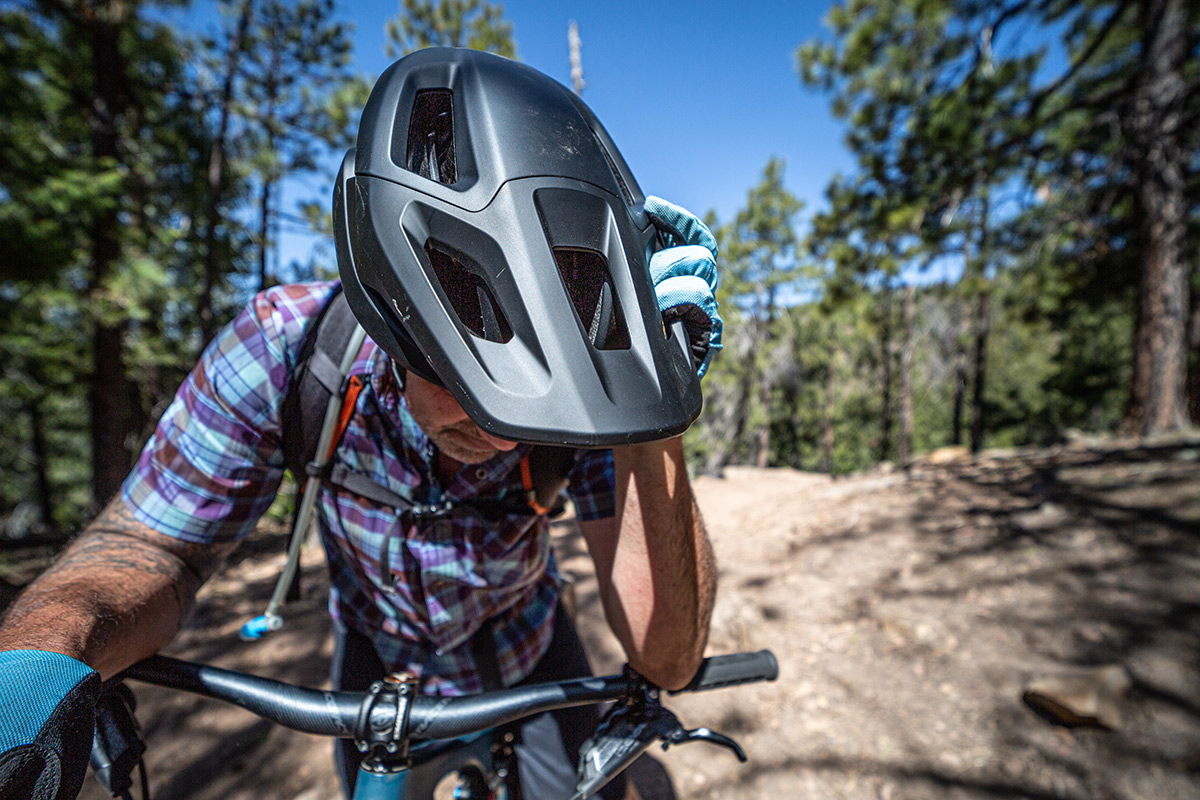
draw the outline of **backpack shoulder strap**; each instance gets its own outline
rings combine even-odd
[[[346,379],[338,367],[356,326],[356,322],[339,284],[327,303],[307,327],[304,341],[288,384],[282,408],[282,444],[286,465],[298,480],[304,481],[307,465],[315,460],[319,436],[330,398],[344,393]],[[522,477],[529,505],[540,513],[553,510],[575,464],[575,450],[567,447],[536,446],[521,463]],[[412,503],[381,487],[366,492],[366,480],[351,481],[345,470],[334,466],[333,482],[379,502],[404,507]]]
[[[319,437],[330,398],[342,394],[344,379],[339,364],[354,332],[356,322],[339,284],[328,302],[306,329],[305,339],[290,378],[282,406],[282,446],[287,466],[298,480],[304,481],[306,465],[314,460]]]
[[[558,502],[561,493],[567,486],[570,473],[576,462],[576,452],[573,448],[543,445],[534,447],[521,462],[522,481],[529,506],[539,513],[548,513],[554,517],[562,504]]]

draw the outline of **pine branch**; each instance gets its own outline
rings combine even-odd
[[[1121,0],[1119,5],[1105,22],[1101,29],[1080,55],[1060,78],[1039,92],[1033,99],[1029,110],[1026,115],[1028,119],[1034,119],[1041,107],[1049,98],[1060,90],[1090,61],[1107,39],[1131,4],[1131,0]]]

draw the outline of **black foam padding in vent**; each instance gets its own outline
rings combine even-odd
[[[511,328],[493,294],[482,277],[465,266],[461,260],[431,241],[426,243],[425,248],[440,286],[460,322],[476,336],[490,341],[502,343],[509,341],[513,335]]]
[[[406,165],[409,170],[431,180],[448,185],[457,182],[457,172],[454,144],[453,93],[444,89],[423,90],[416,94],[409,126],[406,159]]]
[[[628,349],[631,345],[629,333],[605,258],[600,252],[581,248],[555,247],[553,251],[560,275],[579,318],[593,345],[600,350]]]

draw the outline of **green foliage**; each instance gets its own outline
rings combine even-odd
[[[980,386],[981,446],[1052,443],[1069,429],[1114,430],[1130,404],[1138,297],[1145,292],[1145,255],[1157,246],[1144,189],[1159,182],[1150,154],[1163,138],[1184,172],[1174,231],[1183,215],[1188,258],[1200,249],[1200,59],[1187,58],[1169,74],[1184,90],[1171,118],[1147,117],[1146,60],[1157,5],[1108,1],[844,0],[829,11],[830,36],[800,45],[795,62],[805,84],[828,93],[856,162],[852,174],[830,178],[826,207],[801,238],[796,226],[803,206],[784,186],[784,164],[771,158],[732,220],[708,219],[719,241],[726,348],[705,377],[705,410],[684,441],[690,465],[707,473],[738,462],[845,473],[898,455],[905,345],[912,341],[911,453],[948,445],[967,430],[972,388]],[[348,144],[369,83],[348,70],[352,28],[335,17],[333,0],[226,0],[220,34],[189,40],[147,18],[144,2],[102,5],[83,18],[61,4],[28,2],[0,8],[0,230],[6,246],[0,270],[0,525],[33,518],[43,529],[70,529],[93,502],[88,488],[95,330],[117,331],[122,373],[106,385],[132,413],[123,430],[125,444],[136,450],[195,357],[205,308],[218,325],[242,303],[257,254],[261,280],[280,225],[330,234],[327,194],[285,210],[277,188],[285,176],[319,169]],[[501,6],[479,0],[406,0],[387,31],[394,55],[433,45],[464,46],[516,57],[513,29]],[[101,29],[116,31],[117,70],[97,75],[91,57]],[[1023,31],[1060,31],[1068,65],[1059,68]],[[1200,8],[1155,0],[1185,10],[1187,54],[1200,46]],[[293,270],[299,275],[332,275],[332,249]],[[927,279],[931,266],[953,262],[963,273],[953,284]],[[98,114],[98,86],[117,74],[116,103]],[[904,322],[902,288],[917,283],[912,328]],[[1200,292],[1200,270],[1192,263],[1192,294]]]
[[[694,464],[703,472],[718,473],[726,463],[742,461],[761,463],[770,458],[772,394],[774,385],[785,378],[795,365],[781,336],[780,307],[803,289],[803,280],[812,276],[798,253],[794,219],[804,205],[783,186],[784,162],[772,157],[765,166],[761,181],[749,190],[746,204],[729,224],[714,226],[721,260],[721,276],[717,296],[725,323],[723,339],[725,348],[705,376],[706,407],[702,419],[685,442]]]
[[[858,356],[878,368],[881,419],[859,421],[881,433],[886,453],[897,373],[896,352],[907,336],[890,299],[896,282],[913,280],[926,265],[957,260],[964,272],[953,292],[934,286],[920,292],[915,330],[913,443],[917,451],[952,441],[955,402],[963,409],[975,393],[976,446],[1054,441],[1070,427],[1112,431],[1130,397],[1134,311],[1147,227],[1138,205],[1148,177],[1145,154],[1155,146],[1137,141],[1137,88],[1146,73],[1148,38],[1180,4],[1172,0],[1150,5],[1112,2],[972,2],[960,0],[846,0],[829,11],[831,37],[803,43],[795,53],[801,81],[830,95],[833,111],[848,122],[846,143],[858,161],[854,174],[830,181],[828,211],[815,216],[807,245],[828,270],[822,309],[834,314],[865,292],[876,300],[864,313],[879,344]],[[1069,64],[1056,71],[1046,59],[1047,47],[1030,45],[1026,31],[1051,25],[1062,31]],[[1194,57],[1176,67],[1192,120],[1200,116],[1200,70]],[[1194,6],[1171,20],[1185,20],[1188,52],[1200,45],[1200,12]],[[1194,169],[1200,144],[1194,125],[1180,138]],[[1200,208],[1194,179],[1184,208]],[[1197,252],[1195,225],[1185,252]]]
[[[0,136],[0,230],[6,238],[6,256],[0,263],[0,294],[14,307],[0,319],[0,343],[5,355],[0,391],[6,413],[0,423],[5,460],[11,459],[0,515],[21,499],[52,506],[41,524],[59,528],[74,523],[87,503],[90,427],[88,398],[106,390],[127,415],[111,422],[131,435],[154,402],[155,381],[135,382],[130,375],[104,375],[92,368],[99,355],[128,357],[127,346],[154,340],[153,353],[167,352],[186,332],[162,325],[167,292],[186,284],[186,227],[197,183],[192,168],[204,125],[190,96],[177,90],[184,72],[179,40],[166,28],[143,21],[137,3],[97,9],[95,14],[76,15],[68,8],[44,3],[0,15],[0,112],[6,121]],[[115,332],[120,345],[111,352],[97,352],[91,333],[103,329]],[[35,419],[47,442],[43,453],[31,441]],[[128,455],[114,452],[110,462],[119,465]],[[92,67],[98,59],[109,65],[99,72]]]
[[[106,456],[119,467],[139,447],[196,357],[204,264],[202,239],[211,208],[216,208],[214,309],[221,322],[246,300],[233,276],[246,273],[254,250],[247,228],[255,186],[318,165],[324,148],[345,149],[367,82],[348,73],[350,26],[333,19],[330,0],[307,0],[302,3],[227,2],[228,27],[217,37],[188,40],[143,14],[144,3],[113,4],[79,17],[68,6],[29,3],[0,10],[0,221],[7,247],[0,268],[0,526],[34,516],[35,528],[66,531],[79,524],[92,503],[89,483],[94,421],[89,400],[102,378],[123,414],[123,448]],[[117,332],[119,374],[96,375],[93,333],[100,328]],[[212,206],[211,156],[222,109],[227,108],[223,196]],[[105,74],[95,73],[91,53],[114,30],[113,67]],[[98,85],[115,76],[116,101],[98,118]],[[239,40],[237,23],[247,11],[248,32]],[[229,102],[223,102],[224,75],[231,74]],[[45,444],[35,446],[35,425]]]
[[[296,2],[269,0],[253,6],[247,33],[248,46],[242,59],[236,111],[245,121],[248,150],[244,155],[245,167],[258,185],[259,203],[258,238],[259,258],[257,286],[264,287],[276,281],[267,264],[270,251],[274,248],[281,219],[293,224],[305,224],[304,218],[283,212],[277,197],[279,184],[286,175],[318,171],[319,157],[328,151],[340,152],[352,145],[358,114],[370,91],[367,80],[350,72],[353,25],[335,18],[334,0],[303,0]]]
[[[388,39],[386,50],[389,56],[404,55],[429,46],[460,47],[490,52],[510,58],[517,58],[512,23],[504,19],[504,6],[482,0],[403,0],[401,13],[396,19],[388,21],[385,28]]]

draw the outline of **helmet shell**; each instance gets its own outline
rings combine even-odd
[[[364,109],[356,148],[346,155],[334,192],[335,235],[340,273],[348,301],[367,333],[403,366],[449,390],[476,424],[493,435],[520,441],[581,446],[605,446],[662,439],[683,432],[702,407],[699,383],[685,350],[665,332],[647,266],[658,236],[642,207],[644,198],[615,145],[586,105],[562,85],[526,65],[478,51],[434,47],[402,58],[381,76]]]

